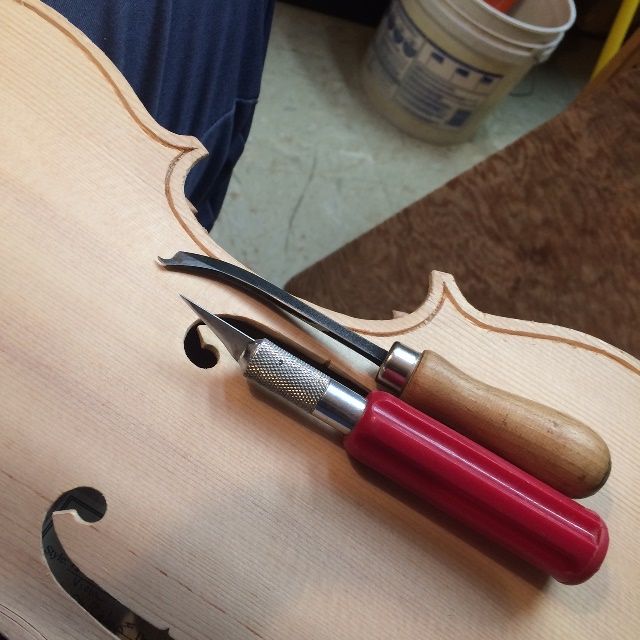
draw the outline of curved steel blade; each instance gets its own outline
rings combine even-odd
[[[379,366],[383,363],[387,355],[387,351],[337,322],[270,282],[248,271],[230,263],[218,259],[187,252],[177,252],[173,258],[157,258],[165,267],[197,272],[231,284],[246,291],[255,297],[265,300],[306,322],[317,329],[350,348]]]

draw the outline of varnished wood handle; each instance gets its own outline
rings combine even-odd
[[[524,470],[571,497],[584,497],[597,491],[607,479],[611,465],[609,450],[602,438],[582,422],[544,405],[491,386],[471,377],[434,352],[425,350],[415,371],[407,383],[401,396],[405,401],[500,455]]]

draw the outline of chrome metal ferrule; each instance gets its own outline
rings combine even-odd
[[[366,400],[359,394],[331,378],[329,385],[313,411],[312,415],[345,434],[350,432],[356,425],[364,413],[366,406]]]
[[[395,342],[390,349],[387,356],[377,372],[376,380],[381,384],[397,393],[401,392],[418,365],[421,354],[407,347],[399,342]]]
[[[244,376],[249,380],[310,414],[343,433],[347,433],[357,424],[366,407],[366,400],[360,395],[267,339],[260,339],[247,347],[239,360]]]

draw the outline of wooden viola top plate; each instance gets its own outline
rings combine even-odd
[[[386,347],[398,337],[417,349],[431,348],[479,379],[562,410],[591,425],[609,442],[614,468],[607,486],[585,503],[606,518],[612,545],[602,570],[585,585],[567,588],[548,579],[350,463],[336,438],[249,390],[225,349],[213,369],[199,369],[184,356],[183,339],[195,317],[177,295],[181,292],[215,312],[241,316],[270,327],[324,357],[365,384],[372,385],[373,367],[344,350],[287,322],[284,317],[222,284],[162,269],[155,259],[183,249],[231,259],[198,225],[182,192],[185,175],[204,150],[197,140],[168,132],[151,119],[121,75],[97,48],[59,15],[35,0],[0,0],[0,206],[2,213],[0,277],[0,387],[2,394],[0,443],[0,633],[12,640],[31,638],[92,640],[113,637],[57,585],[44,558],[40,526],[56,498],[75,487],[92,487],[105,495],[107,514],[94,524],[83,521],[72,510],[54,514],[55,529],[67,554],[83,572],[109,594],[173,638],[277,639],[544,638],[634,638],[640,630],[636,593],[640,575],[636,535],[640,525],[637,492],[639,469],[640,362],[593,337],[563,328],[486,315],[467,304],[450,275],[433,272],[424,304],[412,314],[384,322],[334,316]]]

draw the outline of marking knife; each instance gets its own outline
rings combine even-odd
[[[345,434],[344,447],[351,457],[364,464],[565,584],[577,584],[590,578],[600,567],[608,548],[608,533],[604,521],[596,514],[481,446],[384,391],[372,391],[366,397],[345,386],[266,338],[255,340],[224,320],[184,298],[188,305],[217,336],[238,363],[248,380]]]

